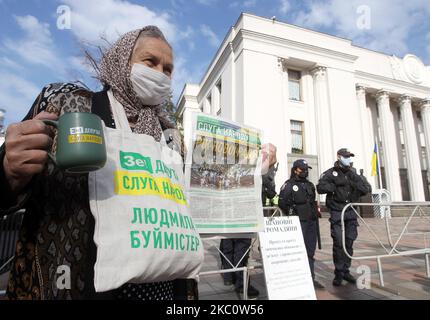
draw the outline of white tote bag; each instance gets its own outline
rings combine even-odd
[[[89,187],[90,207],[95,220],[94,240],[97,247],[97,259],[95,265],[94,283],[96,292],[103,292],[117,288],[126,283],[144,283],[171,280],[181,278],[196,278],[203,260],[203,250],[201,238],[194,227],[185,196],[185,188],[182,159],[180,155],[149,135],[132,133],[122,106],[109,90],[108,93],[117,129],[104,128],[107,152],[107,162],[103,168],[89,174]]]

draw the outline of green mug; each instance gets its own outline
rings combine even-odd
[[[53,126],[58,129],[56,155],[49,153],[50,157],[59,168],[70,173],[84,173],[94,171],[100,169],[105,165],[107,158],[105,142],[103,131],[103,126],[101,118],[94,114],[82,112],[73,112],[63,114],[57,121],[47,120],[42,120],[45,124]]]

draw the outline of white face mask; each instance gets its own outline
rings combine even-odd
[[[348,158],[341,156],[340,160],[341,162],[345,167],[349,167],[351,163],[351,158],[348,157]]]
[[[158,105],[162,103],[167,100],[171,92],[171,80],[169,77],[162,73],[146,66],[138,63],[134,63],[131,70],[131,74],[130,78],[135,92],[137,96],[142,102],[144,105],[153,106]]]

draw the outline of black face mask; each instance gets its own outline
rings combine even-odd
[[[305,179],[307,178],[309,174],[308,170],[304,170],[306,171],[303,171],[297,175],[301,178],[304,179]]]

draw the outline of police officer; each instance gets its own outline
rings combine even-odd
[[[359,198],[371,192],[371,187],[364,176],[358,175],[352,165],[352,159],[355,155],[345,148],[343,148],[337,151],[337,160],[333,167],[323,173],[320,178],[317,188],[318,194],[327,194],[326,199],[326,205],[330,212],[331,236],[333,240],[333,260],[335,267],[335,277],[333,281],[333,286],[340,286],[343,279],[350,283],[356,283],[356,279],[350,273],[351,260],[344,252],[342,242],[341,215],[342,210],[348,203],[357,202]],[[358,235],[357,227],[358,225],[356,213],[352,209],[348,209],[345,213],[345,248],[351,257],[353,254],[353,243],[356,239]]]
[[[310,268],[315,288],[324,288],[324,286],[315,280],[314,265],[314,257],[317,241],[318,226],[317,222],[318,216],[317,210],[315,186],[307,179],[309,174],[309,169],[312,169],[305,160],[299,159],[294,162],[291,171],[290,179],[285,182],[281,189],[279,197],[279,206],[286,215],[296,215],[300,218],[301,227],[306,248]]]

